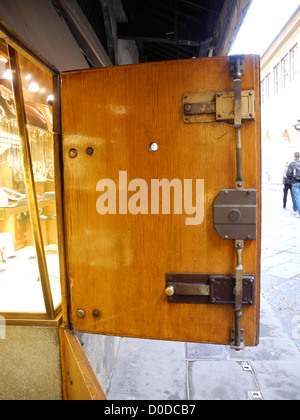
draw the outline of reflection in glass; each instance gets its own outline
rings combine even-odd
[[[45,312],[45,308],[32,234],[31,221],[27,200],[18,129],[11,83],[11,75],[5,47],[1,42],[0,47],[0,262],[0,312]],[[47,102],[47,98],[52,94],[52,76],[39,68],[26,59],[20,56],[20,62],[27,123],[35,185],[46,257],[55,308],[61,302],[58,255],[55,194],[52,108]]]

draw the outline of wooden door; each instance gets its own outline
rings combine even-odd
[[[59,328],[60,338],[61,365],[62,371],[63,395],[64,400],[74,401],[83,400],[93,401],[106,400],[106,398],[94,372],[76,335],[67,328]]]
[[[214,203],[221,190],[236,188],[236,136],[233,121],[222,121],[215,114],[194,123],[185,114],[184,98],[200,93],[216,96],[216,92],[233,92],[234,81],[230,74],[228,57],[153,63],[62,73],[62,112],[64,207],[66,254],[67,264],[70,319],[73,329],[80,332],[155,339],[230,344],[230,328],[235,326],[234,304],[214,305],[210,303],[171,303],[166,294],[166,273],[227,275],[236,273],[236,253],[234,241],[221,239],[214,226]],[[258,344],[260,243],[260,141],[259,57],[245,57],[245,74],[242,78],[242,90],[255,95],[255,117],[242,122],[242,150],[245,188],[258,190],[257,239],[245,241],[243,256],[243,272],[256,278],[255,303],[243,308],[242,326],[245,330],[245,345],[252,346]],[[165,191],[157,193],[157,181],[168,180]]]

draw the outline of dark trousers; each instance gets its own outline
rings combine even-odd
[[[293,207],[294,205],[294,197],[292,189],[292,185],[288,184],[285,184],[284,187],[283,205],[284,208],[286,208],[287,202],[288,193],[290,190],[292,199],[293,203]]]

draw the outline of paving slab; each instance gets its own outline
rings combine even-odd
[[[300,361],[278,360],[276,361],[256,361],[252,363],[252,367],[264,400],[281,401],[295,401],[300,400]]]
[[[107,393],[107,398],[111,400],[187,400],[186,371],[186,362],[185,358],[186,344],[178,342],[169,342],[153,340],[140,340],[123,338],[120,344],[119,355],[111,381],[111,385]]]
[[[200,361],[189,363],[189,374],[190,400],[248,400],[252,392],[260,392],[258,390],[251,371],[244,371],[241,362],[229,361],[212,361],[208,362]]]
[[[268,270],[267,269],[267,274],[283,279],[287,279],[300,275],[300,264],[296,263],[288,262],[289,263],[280,264]]]

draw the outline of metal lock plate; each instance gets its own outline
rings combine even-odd
[[[214,204],[214,225],[218,234],[222,239],[241,240],[255,240],[257,236],[257,190],[223,190],[218,195]]]
[[[222,93],[218,93],[216,99],[216,117],[217,121],[223,121],[225,120],[234,121],[234,92],[224,92]],[[241,116],[242,120],[251,120],[255,119],[255,91],[242,91],[241,96]]]

